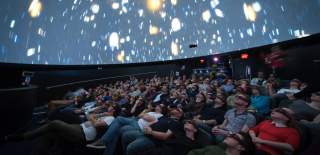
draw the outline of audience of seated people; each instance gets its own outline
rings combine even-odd
[[[133,77],[127,80],[101,85],[95,88],[83,89],[68,93],[64,100],[55,100],[48,103],[48,119],[46,124],[34,130],[5,136],[7,141],[16,141],[26,139],[39,139],[43,145],[35,145],[34,151],[43,154],[47,154],[46,150],[60,141],[67,141],[63,145],[72,144],[88,145],[92,147],[104,145],[104,155],[115,155],[120,153],[130,155],[146,154],[185,155],[229,154],[233,155],[240,154],[263,154],[276,155],[281,154],[310,152],[314,146],[319,146],[320,92],[314,92],[310,99],[296,98],[296,94],[305,88],[298,79],[291,80],[289,88],[280,84],[279,80],[271,73],[266,80],[263,72],[259,72],[258,77],[251,80],[244,79],[236,81],[225,76],[215,79],[211,77],[198,77],[194,75],[189,79],[185,75],[175,79],[167,77],[156,77],[141,79]],[[301,131],[300,126],[306,127],[313,137],[309,147],[300,148],[301,142],[305,135],[310,135]]]

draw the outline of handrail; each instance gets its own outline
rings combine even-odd
[[[117,76],[102,78],[87,80],[78,81],[69,83],[62,84],[51,86],[46,87],[46,89],[51,89],[65,86],[77,84],[91,82],[105,80],[110,79],[114,79],[124,77],[136,76],[140,75],[155,74],[158,72],[148,72],[146,73],[141,73],[126,75]]]

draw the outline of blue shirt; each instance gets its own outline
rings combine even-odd
[[[233,91],[234,87],[234,85],[222,85],[223,88],[225,92],[229,93]]]
[[[261,115],[265,115],[269,113],[270,109],[269,110],[270,98],[267,96],[251,96],[251,106],[255,108],[256,109],[258,114]]]

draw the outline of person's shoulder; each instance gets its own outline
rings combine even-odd
[[[251,118],[249,119],[254,119],[254,121],[256,117],[250,112],[247,112],[247,117]]]

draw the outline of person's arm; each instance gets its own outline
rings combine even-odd
[[[203,120],[201,121],[205,124],[212,125],[216,125],[217,123],[218,122],[214,119],[209,119],[211,120]]]
[[[135,113],[138,103],[137,101],[132,108],[131,107],[130,113],[133,114]]]
[[[151,128],[147,126],[147,127],[144,128],[144,133],[150,135],[155,138],[159,140],[164,140],[162,141],[166,140],[172,136],[172,132],[169,130],[166,131],[168,132],[161,132],[152,130]]]
[[[284,151],[288,151],[292,152],[294,151],[294,147],[291,145],[287,143],[279,142],[272,141],[268,140],[265,140],[257,137],[252,140],[256,143],[270,146]]]
[[[89,116],[89,120],[93,125],[93,126],[97,127],[106,126],[107,125],[105,121],[99,120],[96,119],[98,118],[94,115],[93,114],[90,118]]]
[[[146,121],[149,122],[153,122],[157,120],[152,116],[148,114],[144,114],[141,118]]]
[[[219,128],[223,128],[227,125],[228,121],[229,120],[225,119],[222,124],[216,126]]]

